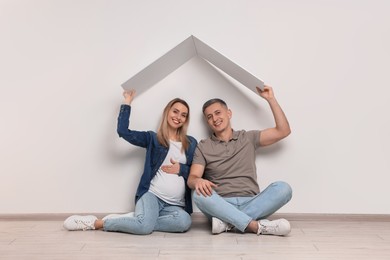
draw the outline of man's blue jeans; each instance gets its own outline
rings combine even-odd
[[[137,202],[135,208],[135,217],[124,217],[109,219],[105,219],[103,229],[106,231],[112,231],[143,235],[149,234],[154,231],[171,232],[185,232],[191,227],[191,217],[182,207],[171,205],[163,201],[150,192],[146,192]]]
[[[278,210],[290,200],[292,196],[292,190],[289,184],[279,181],[271,184],[264,190],[256,196],[250,197],[220,197],[214,190],[211,196],[198,195],[195,191],[193,194],[193,200],[196,205],[208,218],[215,217],[234,226],[242,232],[244,232],[249,223],[253,220],[258,220],[266,218]]]

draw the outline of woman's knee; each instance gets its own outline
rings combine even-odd
[[[179,233],[180,232],[185,232],[190,229],[192,222],[191,217],[188,213],[184,212],[185,213],[180,214],[176,220],[177,225]]]
[[[133,226],[133,227],[130,233],[136,234],[139,235],[146,235],[151,234],[154,230],[154,223],[152,223],[148,221],[145,220],[143,215],[138,215],[137,218],[137,224]]]
[[[153,231],[153,229],[143,228],[138,230],[133,232],[129,232],[129,233],[139,235],[148,235],[152,233]]]

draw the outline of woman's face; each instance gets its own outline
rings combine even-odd
[[[171,128],[176,129],[180,128],[186,122],[188,115],[188,111],[187,107],[179,102],[177,102],[169,109],[167,120],[168,120],[168,124]]]

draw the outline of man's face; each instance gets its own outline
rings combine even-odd
[[[214,133],[223,132],[226,128],[230,127],[230,119],[232,114],[230,110],[226,107],[219,103],[214,103],[206,108],[204,112],[205,117],[209,126]]]

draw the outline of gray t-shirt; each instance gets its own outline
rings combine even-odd
[[[199,164],[205,166],[204,178],[218,185],[215,190],[221,197],[235,197],[254,196],[260,192],[257,180],[257,173],[255,161],[255,149],[260,146],[259,140],[260,136],[260,130],[247,131],[242,130],[240,131],[233,131],[233,137],[227,142],[218,140],[214,135],[199,142],[194,155],[193,164]]]

